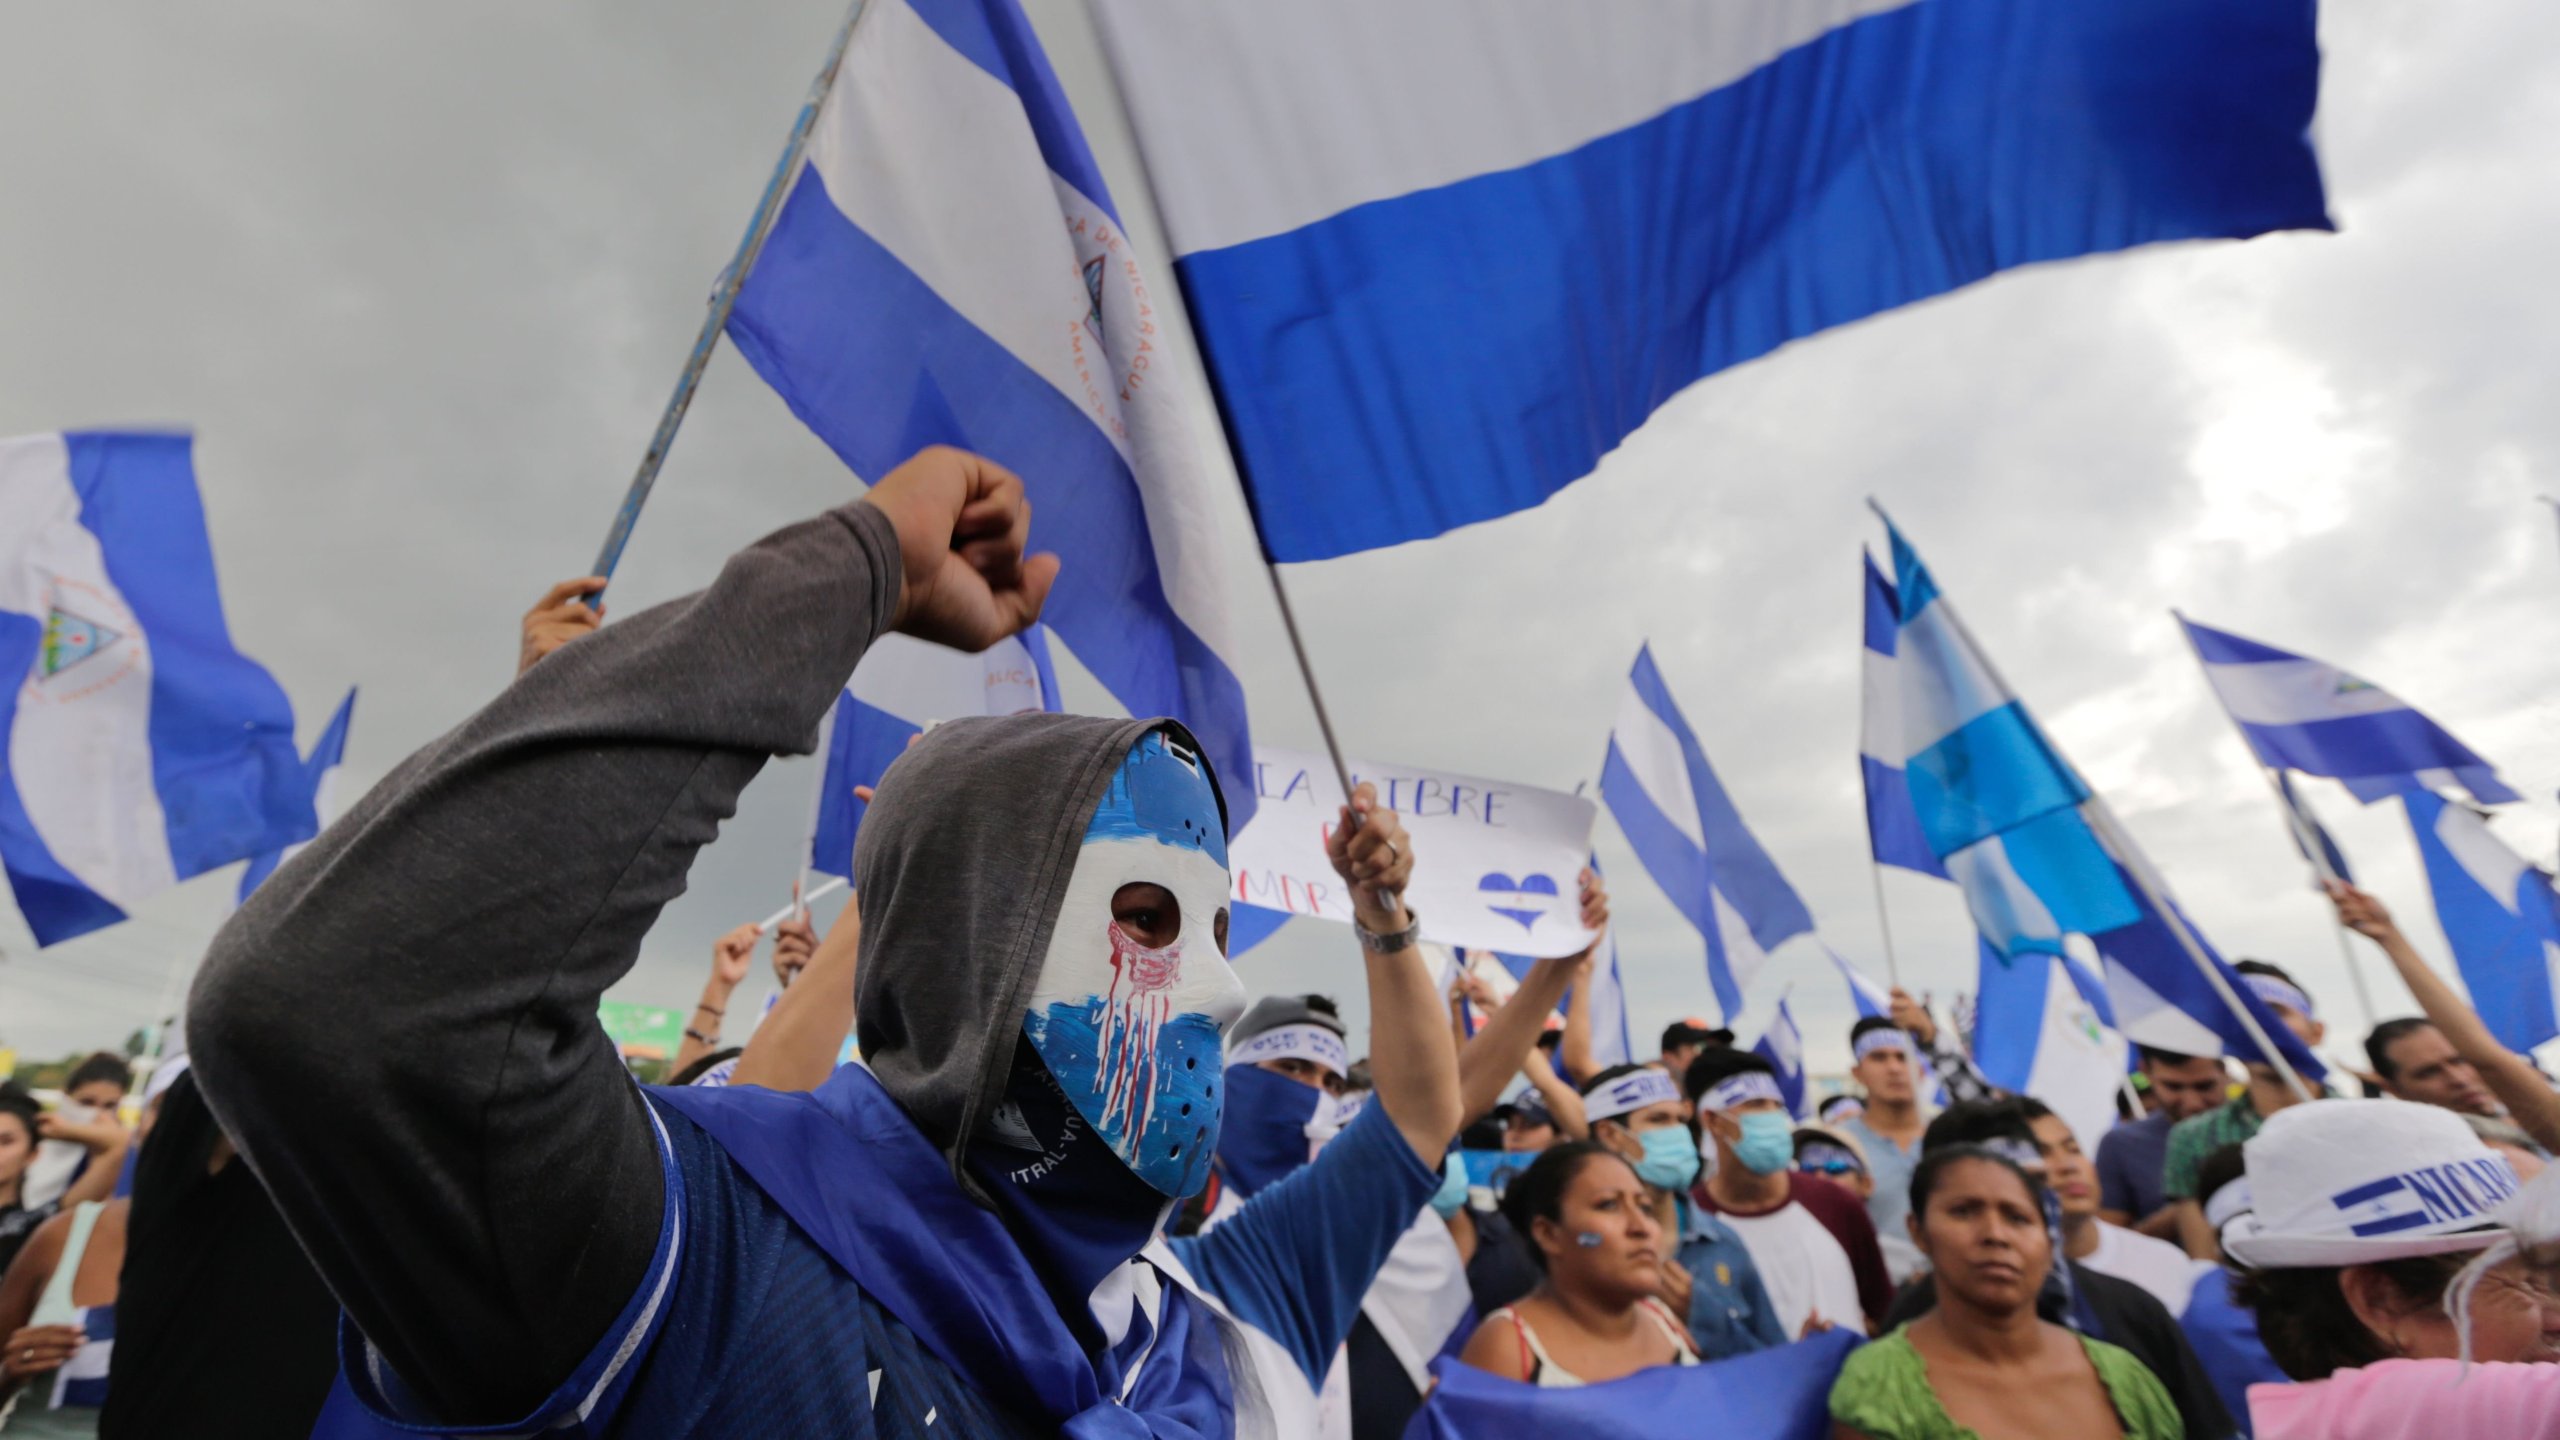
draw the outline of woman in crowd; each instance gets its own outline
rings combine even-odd
[[[0,1412],[11,1417],[0,1424],[11,1435],[94,1434],[98,1407],[105,1402],[115,1333],[114,1312],[126,1249],[128,1200],[76,1196],[32,1232],[0,1277]],[[143,1131],[147,1134],[153,1106],[145,1106]],[[121,1166],[122,1138],[114,1148]]]
[[[2519,1234],[2516,1217],[2549,1215],[2560,1189],[2548,1176],[2522,1195],[2508,1166],[2449,1111],[2403,1101],[2329,1101],[2280,1113],[2243,1147],[2253,1210],[2224,1227],[2223,1246],[2243,1267],[2234,1296],[2255,1312],[2259,1336],[2276,1365],[2297,1383],[2252,1385],[2247,1394],[2257,1440],[2481,1440],[2560,1435],[2560,1364],[2560,1319],[2559,1226],[2543,1221]],[[2470,1367],[2463,1366],[2466,1290]]]
[[[0,1081],[0,1270],[5,1270],[36,1230],[67,1205],[107,1198],[122,1167],[126,1133],[111,1117],[76,1124],[45,1115],[33,1097],[15,1082]],[[30,1171],[35,1165],[40,1143],[49,1138],[77,1142],[89,1150],[89,1163],[61,1194],[36,1201],[28,1193]]]
[[[2005,1437],[2125,1437],[2129,1440],[2178,1440],[2185,1429],[2160,1381],[2128,1352],[2039,1318],[2035,1300],[2055,1259],[2038,1185],[2016,1161],[1986,1146],[1953,1145],[1926,1151],[1911,1181],[1909,1231],[1936,1278],[1937,1303],[1928,1313],[1853,1354],[1832,1391],[1830,1406],[1839,1440],[2001,1440]]]
[[[1491,1373],[1545,1388],[1567,1388],[1613,1380],[1653,1366],[1698,1364],[1683,1323],[1660,1299],[1668,1234],[1652,1216],[1645,1185],[1632,1166],[1606,1147],[1589,1141],[1568,1141],[1550,1148],[1508,1186],[1501,1205],[1510,1226],[1529,1239],[1543,1278],[1535,1293],[1486,1317],[1462,1352],[1463,1361]]]

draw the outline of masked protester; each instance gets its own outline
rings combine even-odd
[[[1248,1197],[1302,1167],[1339,1131],[1353,1106],[1345,1103],[1349,1061],[1343,1024],[1330,997],[1308,995],[1264,997],[1248,1010],[1228,1038],[1225,1076],[1226,1104],[1208,1187],[1202,1192],[1212,1224],[1231,1213]]]
[[[1866,1207],[1846,1188],[1794,1170],[1793,1125],[1770,1062],[1756,1054],[1711,1048],[1694,1061],[1683,1084],[1688,1099],[1696,1108],[1703,1145],[1713,1145],[1717,1159],[1692,1199],[1740,1237],[1772,1299],[1780,1333],[1797,1337],[1825,1325],[1863,1328],[1881,1319],[1892,1293]]]
[[[1035,714],[944,723],[893,764],[864,820],[854,859],[862,927],[856,1010],[864,1065],[841,1067],[814,1092],[633,1085],[594,1013],[748,782],[772,754],[805,753],[855,662],[886,630],[978,650],[1035,619],[1057,562],[1025,552],[1029,515],[1019,480],[977,457],[934,449],[884,474],[863,500],[778,532],[736,556],[707,591],[623,619],[545,657],[477,715],[409,760],[257,892],[215,942],[191,998],[195,1068],[213,1108],[348,1312],[344,1369],[319,1433],[879,1436],[1300,1436],[1312,1431],[1314,1393],[1380,1263],[1432,1194],[1459,1119],[1454,1062],[1403,893],[1411,841],[1362,786],[1328,840],[1364,936],[1379,1098],[1318,1157],[1212,1233],[1168,1244],[1159,1231],[1173,1204],[1205,1182],[1224,1110],[1220,1039],[1245,1002],[1225,957],[1226,819],[1209,763],[1177,723]]]

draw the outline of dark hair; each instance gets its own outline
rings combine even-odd
[[[1951,1146],[1981,1146],[1994,1141],[2017,1141],[2033,1147],[2036,1143],[2032,1122],[2053,1114],[2048,1107],[2030,1097],[2011,1094],[1988,1099],[1956,1102],[1932,1119],[1924,1131],[1921,1144],[1923,1153]]]
[[[2245,1152],[2242,1143],[2234,1142],[2223,1145],[2208,1153],[2199,1163],[2196,1174],[2194,1198],[2200,1204],[2209,1201],[2215,1193],[2231,1182],[2245,1177]]]
[[[1526,1244],[1531,1257],[1543,1273],[1547,1265],[1545,1254],[1532,1238],[1535,1220],[1560,1220],[1563,1194],[1587,1163],[1596,1158],[1607,1158],[1623,1165],[1629,1163],[1605,1146],[1590,1140],[1566,1140],[1549,1148],[1510,1180],[1497,1203],[1503,1217]]]
[[[1913,1172],[1908,1193],[1910,1213],[1915,1218],[1925,1216],[1927,1202],[1944,1172],[1960,1162],[1975,1161],[1994,1164],[2014,1175],[2024,1187],[2032,1204],[2041,1212],[2043,1186],[2014,1160],[1999,1152],[1976,1143],[1960,1142],[1932,1146],[1925,1139],[1923,1152]]]
[[[1684,1095],[1693,1105],[1710,1087],[1734,1075],[1753,1072],[1765,1073],[1775,1078],[1777,1073],[1773,1064],[1761,1055],[1728,1047],[1709,1047],[1694,1058],[1681,1080]]]
[[[698,1058],[664,1082],[671,1087],[689,1086],[709,1070],[722,1063],[736,1059],[743,1054],[743,1046],[734,1046],[713,1051]]]
[[[1586,1096],[1603,1085],[1628,1075],[1653,1067],[1643,1063],[1631,1062],[1608,1066],[1580,1084],[1580,1092]]]
[[[2324,1379],[2337,1370],[2362,1367],[2391,1357],[2393,1352],[2357,1317],[2340,1284],[2345,1266],[2239,1270],[2231,1288],[2233,1301],[2255,1312],[2258,1334],[2271,1360],[2295,1382]],[[2472,1255],[2459,1252],[2374,1262],[2362,1267],[2377,1273],[2405,1312],[2441,1307],[2448,1284]]]
[[[75,1090],[86,1084],[99,1080],[111,1081],[121,1090],[129,1091],[132,1086],[132,1071],[130,1065],[120,1057],[110,1052],[101,1051],[90,1055],[69,1072],[61,1087],[66,1092]]]
[[[2285,970],[2269,962],[2253,959],[2243,959],[2233,963],[2234,972],[2244,975],[2261,975],[2280,980],[2300,990],[2300,984]]]
[[[2398,1040],[2418,1030],[2431,1027],[2431,1022],[2423,1018],[2405,1017],[2386,1021],[2375,1027],[2364,1040],[2364,1048],[2373,1072],[2386,1081],[2397,1082],[2398,1068],[2388,1055],[2389,1047]]]
[[[1849,1041],[1853,1051],[1857,1041],[1867,1034],[1879,1030],[1901,1030],[1899,1023],[1885,1016],[1865,1016],[1854,1022],[1849,1035]]]
[[[1335,998],[1327,995],[1309,993],[1297,997],[1308,1009],[1339,1021],[1340,1016],[1339,1006]]]
[[[2214,1058],[2187,1054],[2145,1045],[2137,1044],[2136,1048],[2139,1060],[2144,1065],[2176,1065],[2190,1063],[2196,1060]]]
[[[32,1095],[14,1081],[0,1081],[0,1114],[16,1115],[27,1132],[31,1143],[38,1138],[37,1121],[41,1113],[41,1107]]]

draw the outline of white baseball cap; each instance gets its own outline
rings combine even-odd
[[[2273,1116],[2243,1148],[2253,1210],[2232,1220],[2221,1239],[2232,1257],[2249,1266],[2272,1269],[2341,1266],[2482,1249],[2507,1236],[2491,1212],[2521,1187],[2505,1158],[2488,1149],[2456,1114],[2430,1105],[2391,1100],[2322,1100],[2287,1108]]]

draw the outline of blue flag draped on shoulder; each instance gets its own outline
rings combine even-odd
[[[2313,7],[2304,0],[1618,0],[1602,5],[1360,0],[1106,0],[1094,7],[1166,220],[1190,312],[1222,395],[1268,553],[1288,562],[1396,544],[1533,506],[1576,480],[1682,387],[1799,338],[1958,288],[2010,267],[2163,241],[2329,226],[2310,132],[2319,81]]]
[[[1662,680],[1647,646],[1640,649],[1611,734],[1601,779],[1602,798],[1649,874],[1705,940],[1710,981],[1728,1023],[1741,1011],[1745,987],[1772,949],[1815,928],[1808,909],[1743,822]]]
[[[1896,655],[1899,613],[1895,589],[1874,564],[1872,554],[1863,554],[1861,767],[1872,856],[1876,862],[1948,879],[1945,867],[1921,830],[1903,768],[1907,759],[1901,721],[1901,682]]]
[[[884,635],[863,658],[835,706],[819,756],[820,781],[807,868],[851,880],[853,843],[867,805],[853,793],[856,786],[877,787],[910,742],[932,724],[952,718],[1062,710],[1044,627],[1037,624],[981,653],[970,654],[898,634]]]
[[[2482,804],[2504,804],[2521,798],[2498,778],[2490,765],[2435,722],[2387,691],[2333,666],[2179,617],[2216,694],[2263,765],[2338,779],[2367,803],[2394,795],[2411,783],[2434,789],[2463,788]]]
[[[1231,826],[1241,830],[1255,804],[1245,706],[1228,631],[1213,507],[1214,415],[1163,363],[1155,300],[1075,118],[1015,0],[876,0],[861,17],[811,136],[806,163],[741,291],[728,331],[753,367],[856,474],[875,478],[926,445],[955,444],[984,454],[1020,475],[1037,516],[1031,542],[1064,562],[1042,619],[1133,715],[1172,715],[1195,731],[1223,782]]]
[[[1847,1357],[1863,1340],[1846,1327],[1754,1353],[1687,1367],[1654,1367],[1614,1381],[1572,1388],[1543,1388],[1499,1377],[1447,1356],[1432,1363],[1437,1386],[1405,1433],[1406,1440],[1513,1440],[1526,1435],[1569,1436],[1576,1440],[1660,1440],[1666,1436],[1706,1433],[1755,1440],[1826,1440],[1833,1434],[1827,1397]]]
[[[357,692],[351,687],[304,759],[304,772],[311,789],[315,814],[329,811],[336,772],[342,763]],[[304,841],[254,857],[244,869],[235,900],[244,904],[252,893],[301,848]]]
[[[224,617],[187,436],[104,432],[44,434],[0,441],[0,673],[10,677],[0,701],[0,853],[19,907],[41,946],[122,921],[134,906],[179,880],[311,837],[318,828],[287,697],[266,670],[234,648]]]
[[[2419,788],[2402,792],[2407,815],[2423,859],[2438,917],[2475,1008],[2500,1043],[2522,1054],[2560,1035],[2560,1015],[2555,1014],[2554,974],[2560,972],[2560,895],[2555,894],[2552,878],[2509,848],[2474,810]]]

